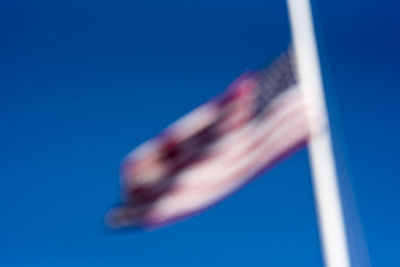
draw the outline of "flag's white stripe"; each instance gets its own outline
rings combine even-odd
[[[246,165],[248,161],[241,160],[240,157],[246,155],[249,163],[250,163],[256,160],[251,155],[258,155],[259,152],[264,146],[258,146],[251,150],[248,150],[256,143],[262,141],[259,145],[264,145],[273,142],[275,138],[279,137],[287,129],[291,122],[286,120],[289,118],[281,118],[287,121],[279,121],[271,126],[273,127],[266,127],[263,131],[259,130],[258,136],[251,136],[256,131],[252,128],[250,134],[240,136],[241,140],[232,140],[234,142],[223,148],[223,150],[218,158],[214,157],[211,158],[204,163],[189,169],[188,172],[191,174],[192,170],[201,169],[205,170],[205,173],[196,180],[191,177],[188,177],[185,172],[181,174],[182,179],[178,181],[177,186],[183,186],[186,184],[194,185],[200,188],[205,182],[205,177],[209,176],[209,170],[215,169],[216,170],[221,170],[221,176],[222,178],[227,169],[221,169],[220,166],[231,166],[231,164],[236,163],[236,168],[240,168],[240,163]],[[230,149],[231,147],[237,145],[235,141],[240,143],[242,149],[238,150]],[[292,111],[293,113],[289,116],[298,115],[294,112],[305,112],[298,107],[298,110],[294,109]],[[280,127],[279,123],[283,123],[284,125]],[[215,174],[216,177],[220,177],[218,174]],[[203,165],[208,167],[204,169]],[[296,118],[290,119],[295,120]]]
[[[270,162],[300,141],[306,137],[307,131],[304,114],[304,110],[299,110],[300,118],[297,117],[277,128],[268,128],[274,135],[255,151],[249,154],[242,154],[247,157],[240,160],[236,166],[232,166],[232,162],[228,160],[221,164],[216,164],[213,168],[205,164],[202,175],[201,168],[195,168],[181,175],[187,180],[186,185],[197,190],[188,190],[187,193],[167,196],[159,201],[154,208],[155,213],[159,219],[167,219],[178,214],[190,212],[208,205],[237,188],[245,182],[261,168],[266,164]],[[204,179],[208,178],[210,173],[214,173],[216,177],[224,177],[217,180],[218,183],[231,177],[235,178],[230,182],[218,187],[216,182],[211,180],[209,185],[214,186],[213,190],[201,190],[201,194],[196,194],[199,190],[199,184],[193,183],[196,177],[200,177],[204,186]],[[254,166],[236,178],[234,174],[242,172],[250,166]],[[260,131],[260,134],[266,134],[266,131]],[[235,152],[237,153],[243,153],[243,150]],[[248,142],[248,146],[252,144]],[[213,158],[212,162],[216,162]]]
[[[211,119],[212,118],[216,118],[220,112],[217,106],[212,103],[208,103],[196,109],[174,123],[169,126],[166,130],[172,133],[176,141],[183,140],[188,137],[195,134],[197,132],[207,126]]]
[[[271,153],[265,158],[259,160],[255,166],[236,178],[229,181],[222,186],[216,186],[207,190],[203,190],[199,191],[195,190],[189,190],[184,193],[165,196],[162,200],[156,203],[149,215],[151,220],[160,221],[165,221],[175,217],[190,213],[208,206],[219,200],[240,187],[244,183],[255,174],[266,164],[270,163],[278,156],[282,154],[295,145],[306,138],[306,134],[304,129],[300,132],[293,134],[293,131],[305,126],[303,120],[288,129],[287,133],[283,137],[284,140],[276,140],[275,143],[271,143],[266,149],[272,149],[274,153]],[[231,172],[225,179],[229,177],[233,177],[235,174]],[[227,169],[229,166],[225,166]],[[239,172],[242,170],[236,170]]]
[[[254,123],[249,123],[236,132],[226,137],[210,152],[212,156],[204,163],[200,162],[200,169],[202,164],[206,164],[217,171],[221,172],[225,172],[225,170],[221,170],[219,166],[228,166],[234,162],[238,163],[242,161],[236,161],[242,154],[250,154],[251,156],[252,151],[248,151],[255,142],[255,141],[259,142],[268,138],[268,132],[275,131],[281,126],[279,125],[291,116],[304,113],[303,107],[301,99],[292,99],[286,105],[266,118],[264,122]],[[199,177],[197,180],[190,178],[178,180],[178,185],[182,185],[186,182],[190,184],[204,183],[204,178]],[[208,176],[207,169],[203,176]],[[184,178],[186,173],[181,173]],[[196,168],[196,165],[192,167]]]
[[[271,139],[267,142],[260,143],[259,146],[256,146],[253,151],[243,151],[245,152],[238,157],[245,157],[249,159],[245,161],[242,159],[235,159],[231,162],[229,162],[224,166],[229,167],[236,162],[243,162],[242,166],[235,166],[237,171],[228,178],[215,180],[211,181],[204,181],[200,184],[193,185],[189,183],[182,187],[183,191],[192,191],[190,190],[201,191],[208,190],[226,183],[233,179],[241,180],[242,178],[245,182],[247,179],[246,175],[240,173],[244,173],[249,167],[263,165],[264,162],[268,164],[268,160],[272,160],[271,161],[281,154],[275,154],[274,150],[268,150],[278,142],[277,140],[286,140],[281,137],[290,138],[291,130],[296,130],[296,136],[303,133],[306,134],[307,128],[303,127],[301,123],[305,121],[304,118],[292,118],[291,121],[287,121],[286,127],[281,127],[278,131],[272,132]],[[181,190],[177,192],[181,193]],[[286,141],[281,141],[284,143]]]
[[[303,105],[300,94],[297,90],[292,90],[286,94],[271,106],[270,110],[264,118],[256,122],[254,121],[248,122],[238,129],[227,134],[217,143],[213,147],[212,152],[224,151],[228,150],[231,152],[230,155],[234,155],[236,151],[237,154],[248,146],[248,141],[252,141],[244,139],[252,136],[260,138],[268,131],[276,127],[284,117],[291,113],[296,109]],[[219,165],[219,162],[215,163]]]

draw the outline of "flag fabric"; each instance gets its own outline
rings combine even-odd
[[[147,229],[156,228],[194,215],[210,207],[231,194],[304,145],[308,140],[310,133],[306,117],[306,109],[310,107],[306,104],[296,81],[296,77],[290,52],[285,52],[267,68],[246,72],[230,85],[223,93],[172,124],[156,137],[144,143],[130,153],[123,162],[121,167],[122,205],[110,211],[107,218],[111,227],[136,226]]]

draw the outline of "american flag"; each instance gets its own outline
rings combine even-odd
[[[268,68],[246,72],[235,81],[219,96],[198,108],[171,125],[156,137],[144,143],[130,153],[123,162],[121,169],[122,196],[123,204],[108,213],[108,222],[112,227],[133,226],[149,229],[156,228],[194,215],[210,207],[231,194],[304,145],[310,136],[306,115],[306,104],[297,83],[290,51],[279,56]]]

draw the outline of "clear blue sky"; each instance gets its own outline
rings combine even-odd
[[[154,232],[108,231],[103,224],[104,213],[119,200],[118,170],[121,159],[134,147],[162,130],[165,126],[220,92],[241,73],[270,61],[291,43],[285,2],[280,0],[216,1],[95,1],[91,0],[43,1],[1,0],[0,7],[0,266],[252,266],[322,266],[322,261],[306,149],[300,152],[216,207],[192,219]],[[398,15],[399,5],[394,1],[313,1],[322,66],[339,166],[353,239],[364,236],[373,266],[400,266],[400,181],[399,169],[400,26]],[[364,253],[357,243],[353,254]]]

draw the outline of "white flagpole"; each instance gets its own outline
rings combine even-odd
[[[318,104],[318,110],[317,114],[310,110],[307,114],[311,128],[312,136],[309,143],[309,156],[313,178],[313,186],[316,204],[321,242],[323,247],[323,253],[325,265],[329,267],[350,267],[350,261],[346,237],[345,225],[341,207],[341,203],[330,134],[329,123],[322,84],[320,67],[313,26],[311,10],[310,4],[308,0],[287,0],[294,47],[294,55],[300,87],[303,92],[306,99],[314,99]],[[315,120],[316,114],[320,120]],[[321,125],[324,130],[321,134]]]

